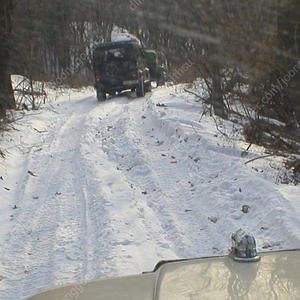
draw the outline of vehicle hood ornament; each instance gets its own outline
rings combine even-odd
[[[250,262],[256,261],[260,260],[260,256],[257,255],[256,244],[255,237],[254,239],[253,235],[246,231],[240,228],[231,235],[232,242],[232,246],[230,255],[235,261]]]

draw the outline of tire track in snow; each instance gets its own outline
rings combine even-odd
[[[182,174],[181,170],[174,171],[174,165],[167,170],[160,167],[160,162],[162,158],[158,145],[149,136],[145,131],[145,125],[142,124],[143,118],[142,105],[148,101],[144,99],[135,101],[116,110],[112,109],[105,120],[105,124],[101,124],[102,128],[98,127],[103,140],[102,148],[107,154],[109,159],[123,175],[124,179],[133,189],[136,209],[143,212],[140,216],[140,221],[145,225],[144,229],[149,235],[148,241],[153,242],[153,248],[156,248],[156,255],[153,256],[153,264],[156,262],[158,257],[161,259],[181,257],[186,257],[191,254],[192,242],[186,238],[186,229],[182,224],[182,220],[185,213],[181,203],[182,197],[178,198],[179,193],[184,194],[190,187],[175,182],[182,179]],[[166,176],[174,176],[173,186],[169,186],[170,181],[165,181]],[[141,107],[137,115],[132,115],[130,109],[135,113],[137,105]],[[180,212],[176,211],[180,205]],[[161,131],[160,136],[165,134]],[[158,232],[156,228],[161,228]],[[196,219],[199,220],[199,214]]]
[[[5,248],[2,252],[2,264],[0,268],[0,274],[4,277],[0,283],[0,299],[21,299],[40,290],[56,285],[85,279],[86,267],[86,239],[87,235],[86,218],[86,200],[81,183],[78,165],[81,161],[79,149],[82,136],[82,126],[88,113],[98,106],[94,99],[91,103],[75,108],[65,114],[58,123],[59,129],[49,127],[49,132],[45,138],[45,142],[41,150],[29,155],[28,167],[37,175],[29,178],[27,174],[18,193],[19,203],[14,219],[15,225],[13,230],[9,235]]]
[[[122,99],[114,99],[114,100],[103,104],[101,107],[101,113],[93,116],[88,123],[90,135],[85,143],[93,146],[85,150],[87,158],[97,153],[98,157],[91,169],[94,169],[94,177],[100,179],[99,186],[98,197],[103,199],[98,203],[105,203],[106,209],[106,217],[108,217],[110,222],[108,226],[111,230],[109,235],[104,238],[110,238],[111,242],[103,242],[110,251],[113,257],[104,252],[104,257],[108,258],[99,262],[99,266],[107,268],[105,261],[109,262],[110,266],[106,274],[115,275],[119,275],[130,274],[152,269],[157,261],[164,258],[177,258],[170,245],[171,241],[165,239],[165,235],[161,226],[161,230],[157,231],[157,223],[160,223],[153,209],[147,204],[146,197],[141,189],[137,186],[132,185],[122,170],[116,162],[117,157],[125,160],[134,161],[136,147],[129,145],[130,156],[126,157],[126,153],[121,152],[126,149],[126,145],[128,141],[123,139],[126,135],[127,127],[123,117],[128,116],[128,110],[132,103],[140,103],[139,100],[130,101]],[[97,175],[97,165],[102,164]],[[127,122],[132,122],[128,118]],[[98,237],[101,238],[101,232]],[[113,147],[115,142],[116,148]]]
[[[135,143],[139,154],[141,165],[134,168],[127,175],[134,184],[140,188],[147,190],[147,201],[148,205],[155,213],[161,224],[162,229],[160,234],[165,237],[165,243],[171,247],[178,258],[198,256],[208,249],[197,249],[198,241],[208,240],[220,234],[209,223],[207,227],[207,217],[205,206],[193,207],[189,206],[189,198],[196,193],[193,187],[193,182],[197,181],[199,176],[190,167],[196,165],[184,150],[178,148],[176,144],[177,140],[175,129],[171,131],[165,128],[161,128],[154,115],[150,105],[144,101],[144,115],[140,115],[132,114],[126,132],[136,133],[137,139]],[[138,168],[144,168],[149,171],[144,174]],[[151,127],[153,131],[145,131]],[[131,135],[128,139],[134,140]],[[201,228],[206,228],[203,232]],[[185,155],[184,159],[180,158]],[[169,163],[165,162],[169,159]]]

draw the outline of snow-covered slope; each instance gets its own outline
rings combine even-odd
[[[230,141],[219,130],[229,133],[238,132],[237,125],[218,121],[218,130],[213,118],[203,112],[201,104],[195,102],[192,96],[177,94],[173,87],[161,87],[142,98],[136,99],[132,93],[124,93],[102,103],[97,101],[92,90],[74,93],[37,111],[28,112],[13,124],[14,130],[4,133],[0,145],[7,158],[0,160],[0,220],[0,300],[19,300],[36,292],[57,285],[103,277],[133,274],[152,269],[158,260],[219,255],[229,253],[231,233],[241,227],[253,233],[257,240],[259,250],[271,250],[300,248],[299,187],[279,185],[275,183],[278,171],[269,166],[281,163],[278,158],[271,157],[244,164],[249,160],[261,154],[259,149],[245,154],[246,145],[240,140]]]

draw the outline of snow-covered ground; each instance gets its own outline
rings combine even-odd
[[[136,99],[133,93],[124,93],[101,103],[96,100],[94,91],[90,89],[65,96],[37,111],[26,112],[22,119],[18,113],[12,130],[3,133],[0,142],[0,148],[7,156],[0,161],[0,300],[19,300],[46,288],[77,281],[82,281],[105,277],[133,274],[151,270],[158,261],[164,259],[188,258],[228,254],[231,233],[241,227],[255,234],[259,251],[300,248],[300,214],[299,187],[275,184],[281,171],[279,158],[270,157],[245,164],[249,160],[263,154],[262,149],[251,147],[248,153],[244,151],[247,145],[241,141],[237,124],[216,120],[203,111],[202,105],[194,101],[193,96],[177,93],[175,87],[160,87],[142,98]],[[227,139],[220,131],[236,139]]]

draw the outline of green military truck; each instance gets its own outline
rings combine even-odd
[[[143,97],[147,91],[151,91],[151,85],[149,68],[147,67],[146,56],[139,42],[135,40],[129,41],[119,41],[99,44],[93,51],[93,65],[95,80],[95,86],[98,101],[105,100],[107,94],[113,95],[117,92],[119,93],[125,90],[130,89],[136,92],[137,97]]]
[[[162,85],[164,85],[167,79],[167,66],[165,57],[163,53],[162,52],[158,52],[154,50],[150,50],[146,49],[148,50],[144,50],[146,55],[147,60],[147,64],[150,72],[151,80],[152,81],[156,82],[157,86]]]

